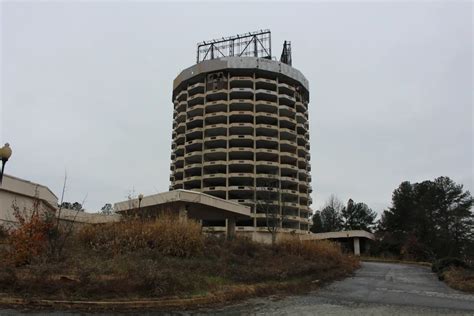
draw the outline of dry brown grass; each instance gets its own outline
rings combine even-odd
[[[137,220],[129,220],[101,225],[90,226],[86,226],[79,231],[78,238],[85,246],[99,252],[108,252],[119,253],[132,252],[141,249],[153,249],[163,255],[182,257],[188,257],[195,256],[203,252],[204,240],[199,223],[192,220],[180,221],[177,217],[170,215],[163,215],[156,219],[147,221]]]
[[[467,292],[474,293],[474,270],[457,267],[451,267],[442,273],[442,276],[445,282],[452,288]]]
[[[29,297],[34,296],[57,299],[121,299],[154,298],[172,296],[186,296],[220,291],[230,286],[262,284],[286,284],[290,282],[310,284],[314,280],[325,282],[346,276],[358,267],[358,260],[354,257],[343,254],[337,244],[324,241],[302,242],[295,238],[286,239],[274,247],[257,243],[245,238],[236,238],[230,241],[213,236],[205,237],[198,223],[189,220],[184,222],[173,216],[164,216],[148,222],[130,220],[105,225],[87,226],[74,234],[64,249],[64,256],[55,260],[36,260],[22,267],[10,266],[0,274],[0,291]]]

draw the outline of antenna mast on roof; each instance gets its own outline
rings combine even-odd
[[[292,65],[291,48],[291,42],[289,41],[284,41],[283,48],[281,56],[280,61],[291,66]]]

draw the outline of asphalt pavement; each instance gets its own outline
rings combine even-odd
[[[178,312],[164,313],[170,315],[316,315],[417,315],[474,315],[474,296],[451,289],[426,267],[414,265],[384,263],[364,262],[354,276],[330,284],[316,291],[302,295],[281,297],[275,296],[248,300],[240,303],[220,308],[209,308],[186,312]],[[55,312],[27,313],[11,310],[0,310],[0,315],[90,315],[87,313]],[[162,315],[162,312],[134,312],[133,315]],[[92,315],[119,315],[118,312],[111,313],[89,314]]]

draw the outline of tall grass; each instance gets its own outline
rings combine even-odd
[[[79,231],[78,238],[80,242],[87,247],[99,252],[105,252],[122,253],[135,251],[141,249],[152,249],[163,255],[179,257],[189,257],[198,255],[202,253],[204,246],[204,239],[199,223],[192,220],[180,220],[176,217],[171,215],[163,215],[152,220],[143,221],[137,219],[92,226],[85,226]]]

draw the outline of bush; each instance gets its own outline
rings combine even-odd
[[[191,220],[183,221],[174,216],[168,215],[164,215],[152,220],[147,221],[135,220],[124,220],[120,222],[91,226],[85,226],[79,233],[79,240],[86,246],[98,252],[110,253],[114,254],[128,252],[133,252],[142,249],[150,249],[166,256],[185,257],[195,256],[203,252],[204,244],[204,238],[202,234],[200,225],[196,222]]]
[[[459,290],[474,293],[474,272],[472,269],[468,269],[457,267],[450,266],[442,273],[442,277],[447,284],[451,287]]]
[[[432,271],[436,273],[439,275],[448,268],[452,267],[469,268],[468,264],[461,259],[453,257],[448,257],[438,260],[432,264]]]

